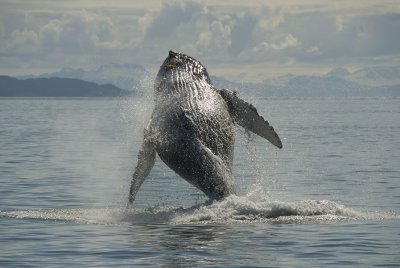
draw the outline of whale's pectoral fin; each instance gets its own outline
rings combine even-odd
[[[259,115],[255,107],[240,98],[239,97],[236,92],[233,92],[222,88],[219,92],[226,102],[230,113],[234,119],[235,122],[246,129],[251,131],[256,134],[266,139],[279,148],[282,148],[282,143],[278,135],[275,131],[273,127],[269,125],[268,121],[266,121],[263,117]]]
[[[152,140],[148,128],[146,128],[143,142],[140,150],[138,156],[138,162],[134,172],[133,177],[131,183],[129,194],[129,201],[131,204],[134,200],[137,192],[147,176],[154,165],[155,161],[156,153],[153,141]]]

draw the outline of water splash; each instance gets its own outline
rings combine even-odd
[[[325,222],[345,220],[371,220],[400,219],[400,215],[390,212],[360,212],[333,201],[325,200],[307,200],[295,202],[289,202],[260,200],[256,201],[247,196],[230,196],[222,201],[198,205],[187,208],[170,206],[157,206],[149,208],[132,208],[120,207],[83,209],[85,208],[63,209],[33,210],[0,211],[0,218],[4,217],[9,218],[35,220],[48,220],[86,224],[116,225],[131,224],[159,224],[163,223],[172,224],[208,224],[212,223],[219,224],[288,223],[319,222]]]
[[[220,202],[215,202],[210,205],[201,207],[191,212],[181,214],[176,216],[172,221],[185,223],[192,222],[238,223],[274,222],[286,222],[310,220],[337,220],[349,218],[357,218],[361,215],[351,209],[334,202],[326,200],[319,201],[311,200],[296,202],[286,202],[262,200],[255,201],[246,196],[239,197],[237,196],[231,196]]]

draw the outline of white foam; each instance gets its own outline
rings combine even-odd
[[[264,222],[267,223],[287,223],[333,221],[346,220],[400,219],[400,215],[388,212],[360,212],[335,202],[327,200],[309,200],[294,202],[270,201],[266,199],[262,200],[255,200],[251,197],[247,196],[230,196],[222,201],[209,204],[199,205],[187,208],[168,206],[159,206],[151,208],[140,208],[142,209],[121,207],[107,208],[88,208],[29,210],[7,211],[0,211],[0,217],[4,217],[20,219],[49,220],[90,224],[114,225],[127,224],[168,223],[172,224],[189,224],[222,223],[227,224],[240,223],[244,224]]]
[[[218,222],[231,223],[238,222],[242,223],[261,222],[291,221],[308,220],[337,220],[347,218],[356,218],[360,215],[356,212],[332,201],[324,200],[321,201],[311,200],[296,202],[286,202],[262,200],[256,201],[250,199],[246,196],[239,197],[237,196],[231,196],[220,202],[216,202],[207,206],[202,206],[193,211],[176,216],[172,221],[179,222]]]
[[[74,208],[72,209],[54,209],[32,210],[3,211],[0,211],[0,217],[4,217],[20,219],[43,220],[51,220],[56,221],[71,222],[93,224],[102,224],[106,225],[111,224],[117,224],[121,222],[121,217],[123,214],[123,209],[119,208],[85,208]]]

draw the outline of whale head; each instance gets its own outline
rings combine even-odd
[[[206,83],[211,84],[211,80],[205,67],[197,60],[189,56],[182,53],[178,53],[173,51],[169,51],[169,54],[161,66],[157,75],[156,80],[155,87],[158,88],[165,83],[175,83],[182,79],[187,82],[194,81],[201,81]]]

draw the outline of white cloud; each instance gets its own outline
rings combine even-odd
[[[3,21],[0,15],[0,22],[4,27],[8,27],[0,37],[0,60],[7,57],[8,64],[14,57],[13,68],[23,64],[25,67],[29,65],[43,65],[39,68],[54,68],[56,69],[68,66],[75,67],[97,67],[96,65],[124,60],[138,37],[139,29],[136,31],[131,31],[131,25],[137,22],[138,17],[134,17],[130,20],[130,24],[124,25],[118,17],[113,17],[97,11],[96,12],[84,10],[76,10],[63,13],[55,13],[50,15],[25,12],[25,24],[8,25]]]
[[[273,1],[267,6],[254,2],[248,3],[238,1],[235,5],[229,6],[224,2],[178,1],[164,2],[159,5],[143,4],[139,8],[126,2],[118,2],[115,6],[102,3],[100,7],[86,1],[83,9],[70,4],[57,2],[53,7],[47,1],[44,10],[28,1],[15,3],[9,0],[0,11],[0,59],[3,69],[9,67],[16,68],[23,65],[45,68],[76,67],[88,67],[108,63],[118,63],[131,62],[147,65],[158,65],[170,49],[182,51],[197,57],[208,64],[253,64],[269,62],[320,64],[339,60],[350,63],[380,59],[385,60],[389,58],[398,59],[400,54],[398,29],[400,28],[400,11],[390,7],[387,0],[376,9],[376,3],[368,2],[369,8],[353,4],[337,5],[317,0],[307,3],[299,2],[295,5]]]
[[[148,18],[148,23],[145,29],[145,40],[160,39],[170,39],[174,33],[179,27],[183,25],[190,24],[194,21],[200,16],[207,13],[207,11],[203,5],[197,2],[187,1],[180,2],[175,2],[169,3],[165,2],[162,6],[160,10],[156,11],[157,12],[151,11],[143,16]]]
[[[273,31],[277,29],[284,21],[284,19],[283,10],[279,8],[275,10],[273,9],[262,8],[260,12],[256,15],[258,17],[258,21],[257,24],[259,28],[265,31]]]
[[[226,51],[231,44],[231,30],[229,25],[223,24],[221,21],[215,20],[210,23],[206,21],[206,25],[203,30],[199,32],[198,37],[196,41],[196,48],[204,52],[212,49],[216,51]]]
[[[258,57],[262,56],[263,58],[267,58],[272,56],[273,54],[277,55],[277,51],[285,50],[286,49],[299,47],[299,42],[292,34],[288,34],[284,39],[276,42],[263,41],[251,48],[243,51],[240,55],[242,59],[247,59],[247,60],[258,56]],[[279,52],[279,55],[282,55],[281,52]]]
[[[343,17],[339,15],[335,17],[336,32],[338,33],[342,32],[344,28],[344,24]]]
[[[319,46],[315,46],[308,48],[306,51],[306,52],[311,53],[315,53],[319,54],[321,53],[318,47]]]
[[[286,38],[278,43],[275,43],[271,44],[271,47],[276,50],[280,50],[298,46],[299,42],[292,34],[289,34],[285,37]]]
[[[22,30],[18,29],[12,32],[10,39],[5,42],[4,49],[7,51],[12,52],[10,53],[17,52],[23,54],[30,53],[34,53],[37,47],[38,39],[38,38],[37,34],[33,31],[25,29]]]

